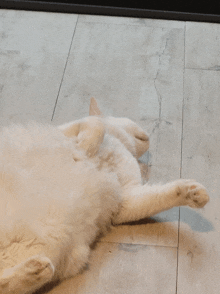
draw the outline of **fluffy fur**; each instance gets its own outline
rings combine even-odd
[[[57,127],[32,123],[26,126],[16,125],[2,129],[0,136],[0,294],[27,294],[32,293],[46,283],[57,280],[61,280],[76,275],[88,262],[91,244],[100,233],[104,233],[113,224],[119,224],[151,216],[175,206],[186,205],[197,208],[205,206],[209,199],[206,190],[202,185],[192,180],[179,180],[163,185],[148,186],[148,184],[142,185],[141,176],[137,160],[149,147],[149,139],[145,132],[131,120],[124,118],[103,117],[94,98],[91,101],[89,117]]]

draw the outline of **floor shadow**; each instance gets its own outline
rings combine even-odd
[[[60,282],[58,281],[56,282],[52,282],[45,285],[41,288],[34,292],[33,294],[45,294],[47,293],[60,284]]]
[[[189,225],[193,231],[198,232],[209,232],[214,230],[214,227],[212,223],[201,215],[197,211],[187,207],[181,207],[180,214],[180,222],[183,222]],[[131,222],[127,222],[120,225],[126,225],[133,226],[147,224],[163,223],[170,222],[175,222],[179,220],[179,218],[178,214],[173,213],[172,215],[172,219],[167,220],[163,215],[164,214],[168,212],[162,212],[157,216],[149,218],[145,218],[137,221]]]
[[[187,207],[181,207],[180,214],[180,221],[186,223],[190,226],[193,231],[200,232],[208,232],[213,231],[215,230],[213,225],[211,221],[210,221],[205,218],[195,210],[191,209]]]
[[[149,180],[149,178],[151,170],[150,157],[150,153],[148,152],[146,152],[144,156],[140,159],[138,159],[138,162],[141,173],[142,180],[143,184],[146,184]]]

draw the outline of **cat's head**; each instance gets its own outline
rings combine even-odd
[[[109,133],[113,135],[121,141],[125,146],[134,156],[134,157],[138,158],[144,154],[149,148],[149,138],[145,131],[133,121],[127,118],[117,118],[109,116],[105,118],[99,107],[95,98],[91,98],[90,105],[89,115],[93,115],[97,116],[102,117],[104,121]]]

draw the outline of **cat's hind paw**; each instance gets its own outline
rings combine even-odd
[[[48,276],[48,278],[52,277],[54,273],[54,267],[49,258],[43,256],[39,256],[37,255],[32,257],[26,261],[24,267],[26,272],[30,275],[39,276],[39,275]]]
[[[209,200],[209,197],[207,192],[204,186],[197,182],[193,180],[179,180],[177,191],[177,195],[181,197],[182,199],[181,198],[182,205],[187,205],[193,208],[202,208],[206,205]]]
[[[11,268],[5,270],[0,278],[0,294],[22,294],[31,293],[38,289],[45,284],[51,280],[54,274],[54,267],[52,263],[49,258],[39,255],[35,255],[23,262]]]

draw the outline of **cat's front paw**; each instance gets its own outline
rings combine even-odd
[[[177,186],[177,197],[179,197],[180,201],[180,205],[187,205],[193,208],[201,208],[205,206],[209,200],[209,197],[207,192],[204,186],[194,180],[182,180],[182,179],[176,182]]]

